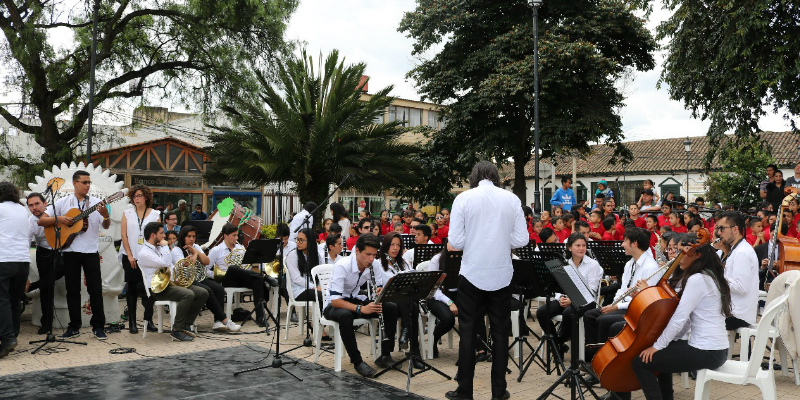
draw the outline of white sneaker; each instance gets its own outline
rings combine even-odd
[[[212,330],[220,332],[226,332],[229,330],[229,326],[224,323],[220,321],[216,321],[212,326]]]
[[[227,329],[231,332],[236,332],[240,330],[241,326],[233,322],[232,319],[228,319],[228,322],[226,323]]]

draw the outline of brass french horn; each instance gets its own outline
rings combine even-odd
[[[213,270],[214,281],[220,282],[224,279],[227,269],[233,266],[241,266],[245,250],[240,248],[234,248],[224,259],[224,261],[227,266],[226,270],[222,270],[219,266],[215,264]]]
[[[169,286],[171,282],[170,275],[170,270],[166,267],[160,267],[155,273],[152,278],[150,285],[150,291],[153,293],[159,293],[165,290]]]
[[[196,270],[197,272],[196,264],[200,264],[198,260],[192,263],[188,257],[177,261],[174,266],[174,273],[172,279],[173,283],[181,287],[187,288],[195,282],[196,278]]]

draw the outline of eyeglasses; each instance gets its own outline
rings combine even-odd
[[[89,181],[78,181],[78,183],[86,185],[90,185],[92,183],[89,179]]]
[[[296,243],[304,243],[308,240],[305,239],[297,238],[295,239]]]
[[[443,219],[443,217],[442,216],[438,216],[434,218],[437,220]]]
[[[140,193],[141,194],[137,194],[132,197],[136,198],[141,198],[145,197],[144,195]]]
[[[724,231],[724,230],[729,228],[733,228],[735,226],[727,226],[717,225],[715,228],[716,231]]]

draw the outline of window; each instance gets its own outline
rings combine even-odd
[[[384,118],[385,110],[382,111],[382,112],[373,119],[373,124],[383,124],[384,122]]]
[[[397,120],[405,121],[401,126],[408,126],[407,122],[410,118],[410,109],[406,107],[402,107],[390,106],[388,109],[388,122],[393,122]]]
[[[429,110],[428,113],[428,120],[427,125],[433,128],[437,128],[439,124],[439,112],[431,110]]]
[[[410,127],[414,127],[421,126],[422,124],[422,109],[412,108],[410,110]]]

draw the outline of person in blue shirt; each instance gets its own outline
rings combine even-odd
[[[603,194],[606,199],[615,197],[612,191],[608,186],[607,182],[604,180],[602,180],[597,183],[598,187],[595,193],[597,194],[599,193]]]
[[[190,217],[192,221],[193,220],[205,220],[209,217],[208,216],[205,212],[202,211],[202,205],[198,203],[195,207],[195,211],[191,213]]]
[[[550,204],[553,206],[561,206],[564,212],[570,212],[572,207],[576,201],[575,194],[571,188],[572,184],[572,179],[567,176],[561,178],[562,188],[557,189],[550,200]]]

